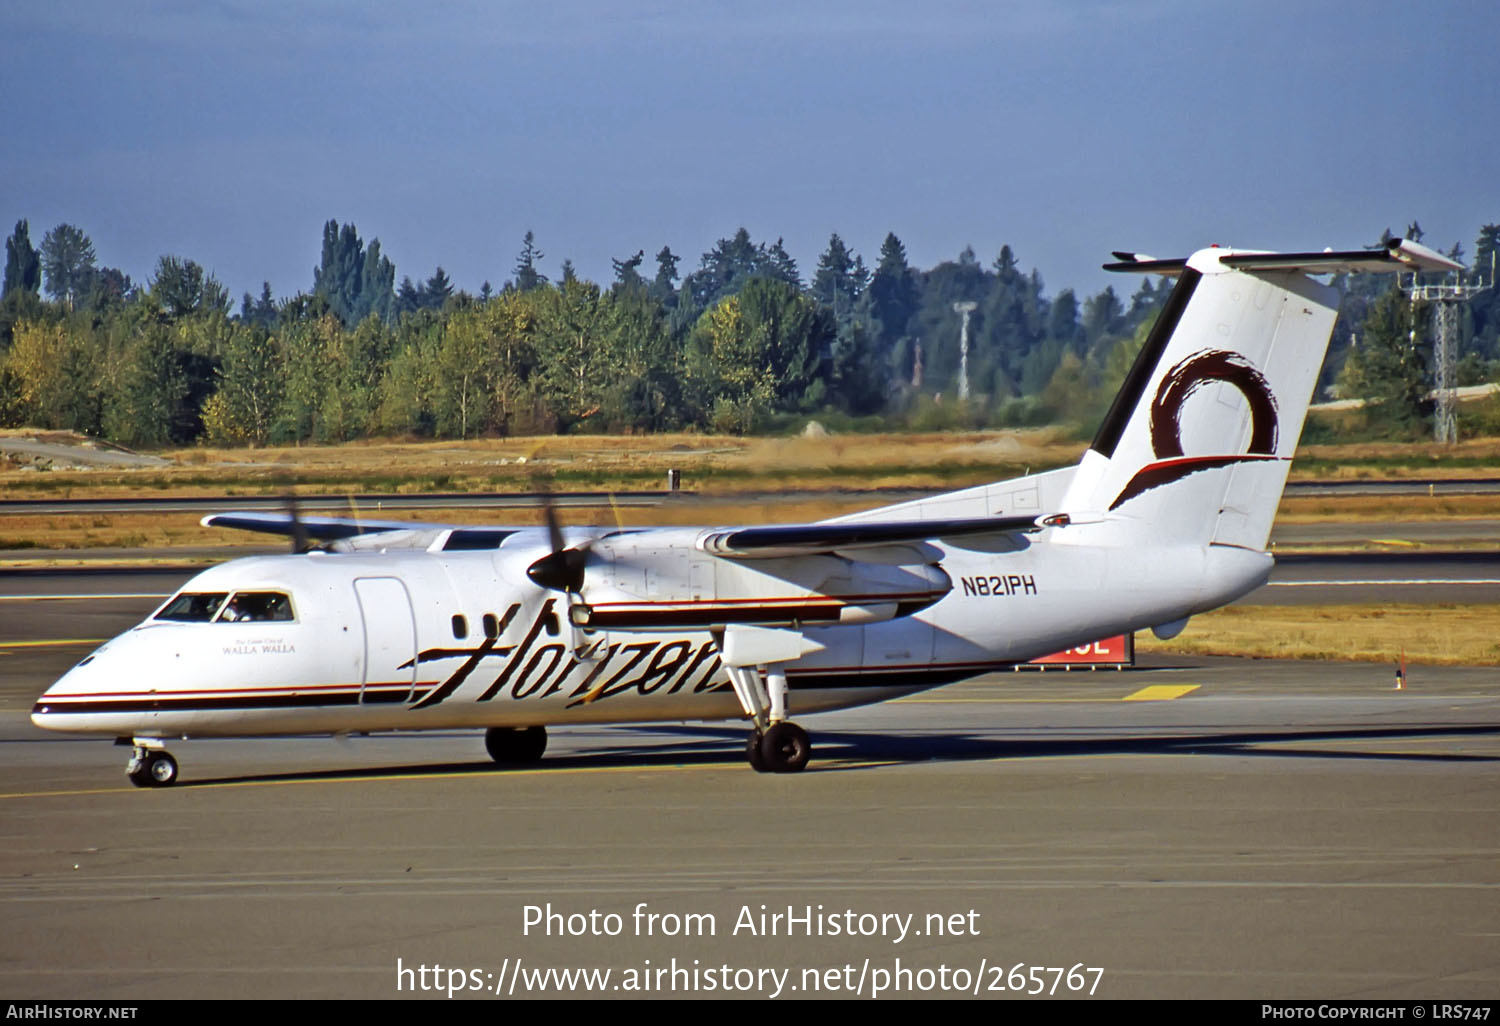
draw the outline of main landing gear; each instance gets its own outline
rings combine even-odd
[[[763,684],[761,667],[726,667],[737,696],[754,726],[747,739],[746,754],[750,766],[758,772],[787,773],[799,772],[805,768],[811,753],[810,737],[804,729],[787,719],[787,685],[785,673],[774,668],[764,674]]]
[[[138,787],[166,787],[175,784],[178,779],[178,765],[174,757],[162,747],[158,739],[138,739],[132,742],[122,739],[116,743],[125,744],[133,743],[133,755],[127,766],[127,776],[131,783]]]
[[[485,737],[486,749],[493,760],[500,765],[521,765],[534,763],[540,760],[546,748],[548,738],[544,726],[533,726],[522,728],[512,728],[500,727],[487,729]]]

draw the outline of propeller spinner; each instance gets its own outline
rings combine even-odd
[[[548,555],[534,562],[526,571],[528,577],[539,586],[573,595],[581,592],[584,582],[585,565],[587,560],[586,548],[568,547],[560,526],[551,494],[544,493],[542,498],[544,514],[551,551]]]

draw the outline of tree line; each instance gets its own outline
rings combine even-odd
[[[277,299],[267,284],[234,306],[226,288],[194,260],[163,255],[145,284],[100,263],[85,232],[61,223],[34,246],[24,219],[7,239],[3,296],[0,300],[0,425],[75,429],[130,445],[257,445],[394,436],[459,438],[578,431],[639,432],[678,430],[748,433],[811,415],[859,426],[972,427],[1070,421],[1092,428],[1130,365],[1172,283],[1144,277],[1127,297],[1110,288],[1081,299],[1069,288],[1049,297],[1037,271],[1024,272],[1009,245],[984,264],[971,247],[929,269],[913,268],[897,235],[888,233],[872,268],[835,233],[806,279],[781,242],[757,242],[743,229],[716,242],[692,271],[665,245],[648,268],[644,249],[615,261],[609,286],[583,280],[565,260],[556,282],[543,273],[538,240],[526,233],[507,281],[473,294],[455,288],[442,266],[421,280],[401,277],[376,238],[366,244],[355,225],[327,221],[310,290]],[[1399,350],[1412,314],[1373,276],[1339,279],[1345,301],[1325,377],[1378,398],[1402,394],[1392,381],[1413,370],[1381,349]],[[1493,288],[1469,305],[1463,320],[1465,375],[1493,376],[1500,353],[1500,309]],[[1475,263],[1487,263],[1500,240],[1500,226],[1481,229]],[[960,352],[961,304],[970,304],[967,356]],[[958,402],[961,375],[970,398]]]

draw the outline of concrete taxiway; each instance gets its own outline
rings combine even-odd
[[[1492,998],[1500,989],[1500,815],[1493,800],[1500,761],[1500,681],[1492,668],[1410,668],[1406,690],[1394,691],[1389,666],[1198,659],[1126,672],[997,674],[885,705],[801,718],[813,735],[814,761],[803,775],[758,776],[743,763],[743,730],[732,724],[555,730],[543,764],[520,772],[492,768],[476,733],[174,742],[184,782],[171,790],[135,790],[123,778],[126,748],[35,730],[25,714],[33,697],[86,649],[83,639],[128,627],[183,578],[167,573],[5,575],[0,628],[0,992],[23,998],[304,997],[445,998],[454,981],[523,996],[535,970],[610,969],[595,995],[668,994],[722,997],[722,981],[754,981],[740,995],[870,994],[883,981],[888,996],[952,994],[962,969],[967,993],[1000,998],[1036,965],[1044,985],[1076,965],[1102,997]],[[580,993],[554,980],[541,994]]]
[[[675,967],[792,970],[785,996],[807,996],[805,969],[840,970],[841,987],[910,975],[910,988],[962,967],[988,997],[1012,966],[1103,969],[1096,994],[1111,997],[1493,997],[1500,983],[1500,818],[1492,800],[1500,750],[1500,698],[1491,672],[1414,669],[1408,691],[1392,692],[1384,670],[1226,661],[1129,673],[999,675],[879,707],[805,718],[816,745],[813,765],[800,776],[757,776],[742,763],[737,728],[697,726],[557,730],[543,766],[515,773],[488,767],[475,734],[178,743],[185,783],[167,791],[136,791],[122,780],[123,751],[104,742],[41,736],[13,712],[2,720],[0,804],[0,990],[24,997],[430,997],[396,969],[441,966],[492,989],[516,967],[629,970]],[[825,916],[910,916],[909,933],[829,934]],[[564,917],[552,930],[526,924],[549,908],[562,917],[617,914],[623,932],[610,937]],[[821,925],[816,933],[784,918],[772,936],[755,924],[786,911]],[[648,936],[632,917],[640,907],[665,917]],[[694,914],[700,935],[662,935]],[[1151,687],[1178,699],[1124,702]]]

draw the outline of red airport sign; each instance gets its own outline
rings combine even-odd
[[[1122,666],[1133,665],[1134,659],[1133,634],[1121,634],[1032,660],[1026,665],[1059,665]]]

